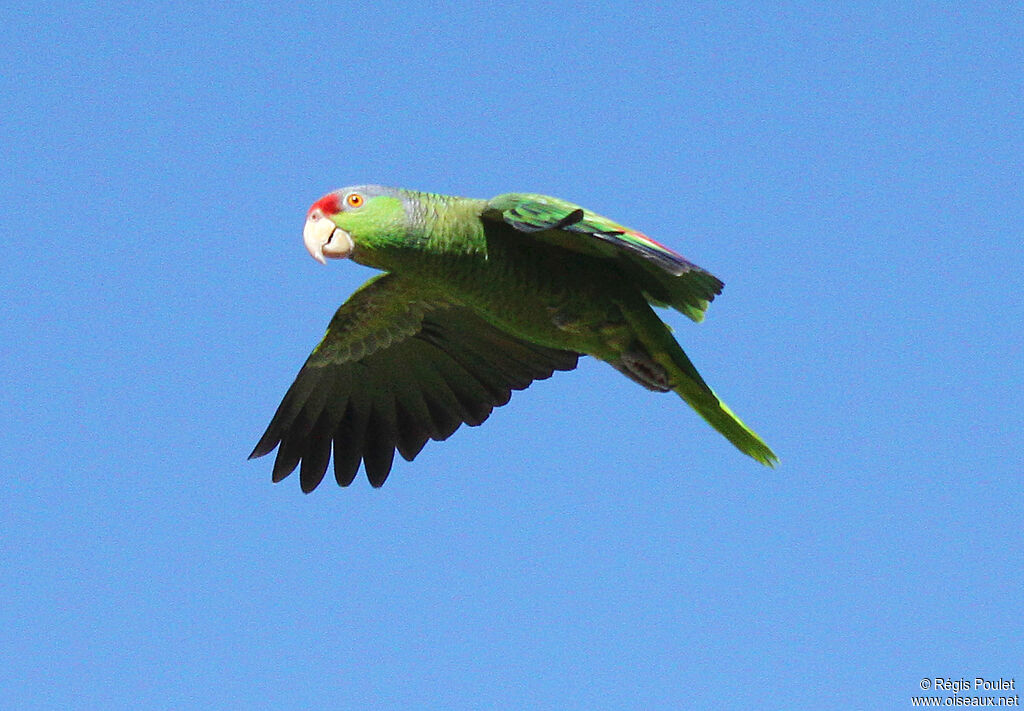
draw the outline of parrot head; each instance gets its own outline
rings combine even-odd
[[[326,258],[347,258],[361,248],[372,249],[377,243],[387,240],[405,222],[405,211],[403,201],[398,192],[392,189],[379,186],[367,185],[339,189],[328,194],[316,201],[309,209],[303,231],[304,244],[312,257],[322,264],[326,264]]]

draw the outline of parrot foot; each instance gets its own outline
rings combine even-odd
[[[622,353],[619,360],[611,363],[615,368],[635,382],[650,390],[658,392],[667,392],[672,390],[666,370],[659,364],[640,346],[635,345]]]

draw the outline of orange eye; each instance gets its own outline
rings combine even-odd
[[[351,207],[356,208],[361,207],[364,203],[364,198],[360,194],[356,193],[352,193],[347,196],[346,201],[347,205]]]

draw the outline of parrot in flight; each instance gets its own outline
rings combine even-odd
[[[385,272],[370,279],[337,309],[324,336],[303,365],[249,459],[278,450],[271,477],[277,483],[299,467],[300,488],[308,494],[323,480],[333,453],[333,472],[339,486],[349,486],[362,463],[372,487],[381,487],[391,470],[395,451],[411,462],[429,439],[445,440],[462,424],[479,425],[515,391],[560,371],[572,370],[584,353],[600,359],[648,390],[676,393],[739,450],[769,467],[778,461],[775,453],[716,396],[651,306],[672,307],[698,323],[723,284],[719,279],[647,236],[566,201],[539,194],[511,193],[484,200],[367,185],[338,189],[315,202],[308,211],[303,232],[305,247],[316,261],[345,258]]]

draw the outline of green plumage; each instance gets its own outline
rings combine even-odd
[[[485,201],[369,186],[339,189],[313,205],[308,220],[329,219],[328,228],[351,239],[351,259],[389,272],[370,280],[338,309],[324,337],[305,363],[251,457],[262,456],[278,447],[273,480],[283,479],[300,464],[301,488],[310,492],[322,479],[333,453],[335,478],[343,487],[352,481],[361,461],[373,486],[381,486],[391,468],[394,450],[411,461],[429,439],[444,440],[462,423],[478,425],[517,390],[558,370],[571,370],[582,353],[600,358],[651,391],[674,391],[740,450],[768,466],[777,460],[772,450],[722,403],[704,381],[650,305],[671,306],[698,322],[723,285],[718,279],[652,239],[563,200],[535,194],[507,194]]]

